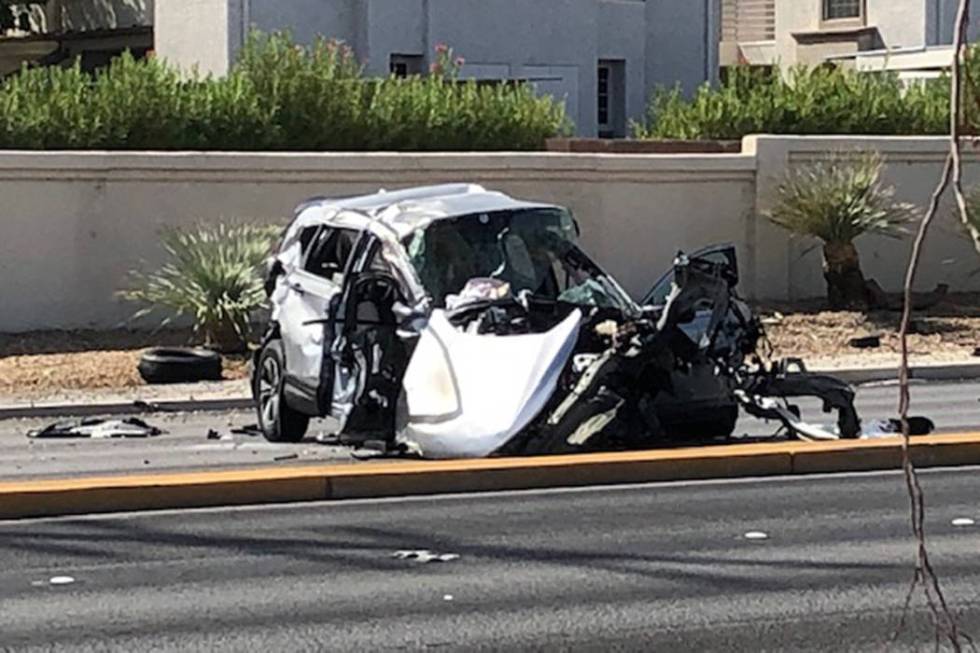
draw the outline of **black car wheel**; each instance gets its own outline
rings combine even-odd
[[[263,349],[258,359],[255,375],[255,394],[259,426],[265,438],[271,442],[298,442],[302,440],[308,428],[310,417],[292,409],[286,402],[283,393],[285,364],[281,340],[271,340]]]

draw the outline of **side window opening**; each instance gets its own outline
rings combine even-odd
[[[317,235],[305,260],[304,269],[310,273],[331,280],[336,280],[337,276],[342,275],[357,239],[358,233],[352,230],[324,227]]]
[[[305,256],[309,251],[310,246],[320,228],[319,226],[314,226],[303,229],[299,236],[300,245],[302,254]]]

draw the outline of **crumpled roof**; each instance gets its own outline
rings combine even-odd
[[[364,216],[366,221],[378,221],[395,230],[402,237],[433,221],[473,214],[509,210],[549,208],[554,205],[516,200],[501,192],[489,191],[479,185],[460,183],[420,187],[390,192],[382,190],[374,194],[345,198],[314,198],[302,204],[297,210],[305,224],[321,221],[353,222],[337,215],[352,212]],[[362,228],[366,225],[349,224],[355,228]]]

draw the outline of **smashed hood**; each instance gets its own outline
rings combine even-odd
[[[553,395],[560,374],[575,349],[582,317],[580,310],[575,310],[562,322],[546,333],[508,336],[466,334],[453,327],[442,310],[435,310],[421,334],[403,381],[404,395],[399,404],[396,428],[398,441],[425,457],[438,458],[483,457],[495,452],[532,421]]]

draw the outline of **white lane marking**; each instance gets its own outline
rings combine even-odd
[[[75,578],[68,576],[54,576],[49,579],[49,584],[54,585],[66,585],[71,584],[75,582]]]
[[[764,532],[760,531],[750,531],[744,534],[745,539],[754,540],[764,540],[769,538],[768,534]]]
[[[957,518],[952,520],[952,525],[958,527],[971,526],[975,524],[975,520],[968,518]]]
[[[443,600],[446,601],[451,601],[454,599],[453,595],[449,594],[445,594],[443,597]]]

